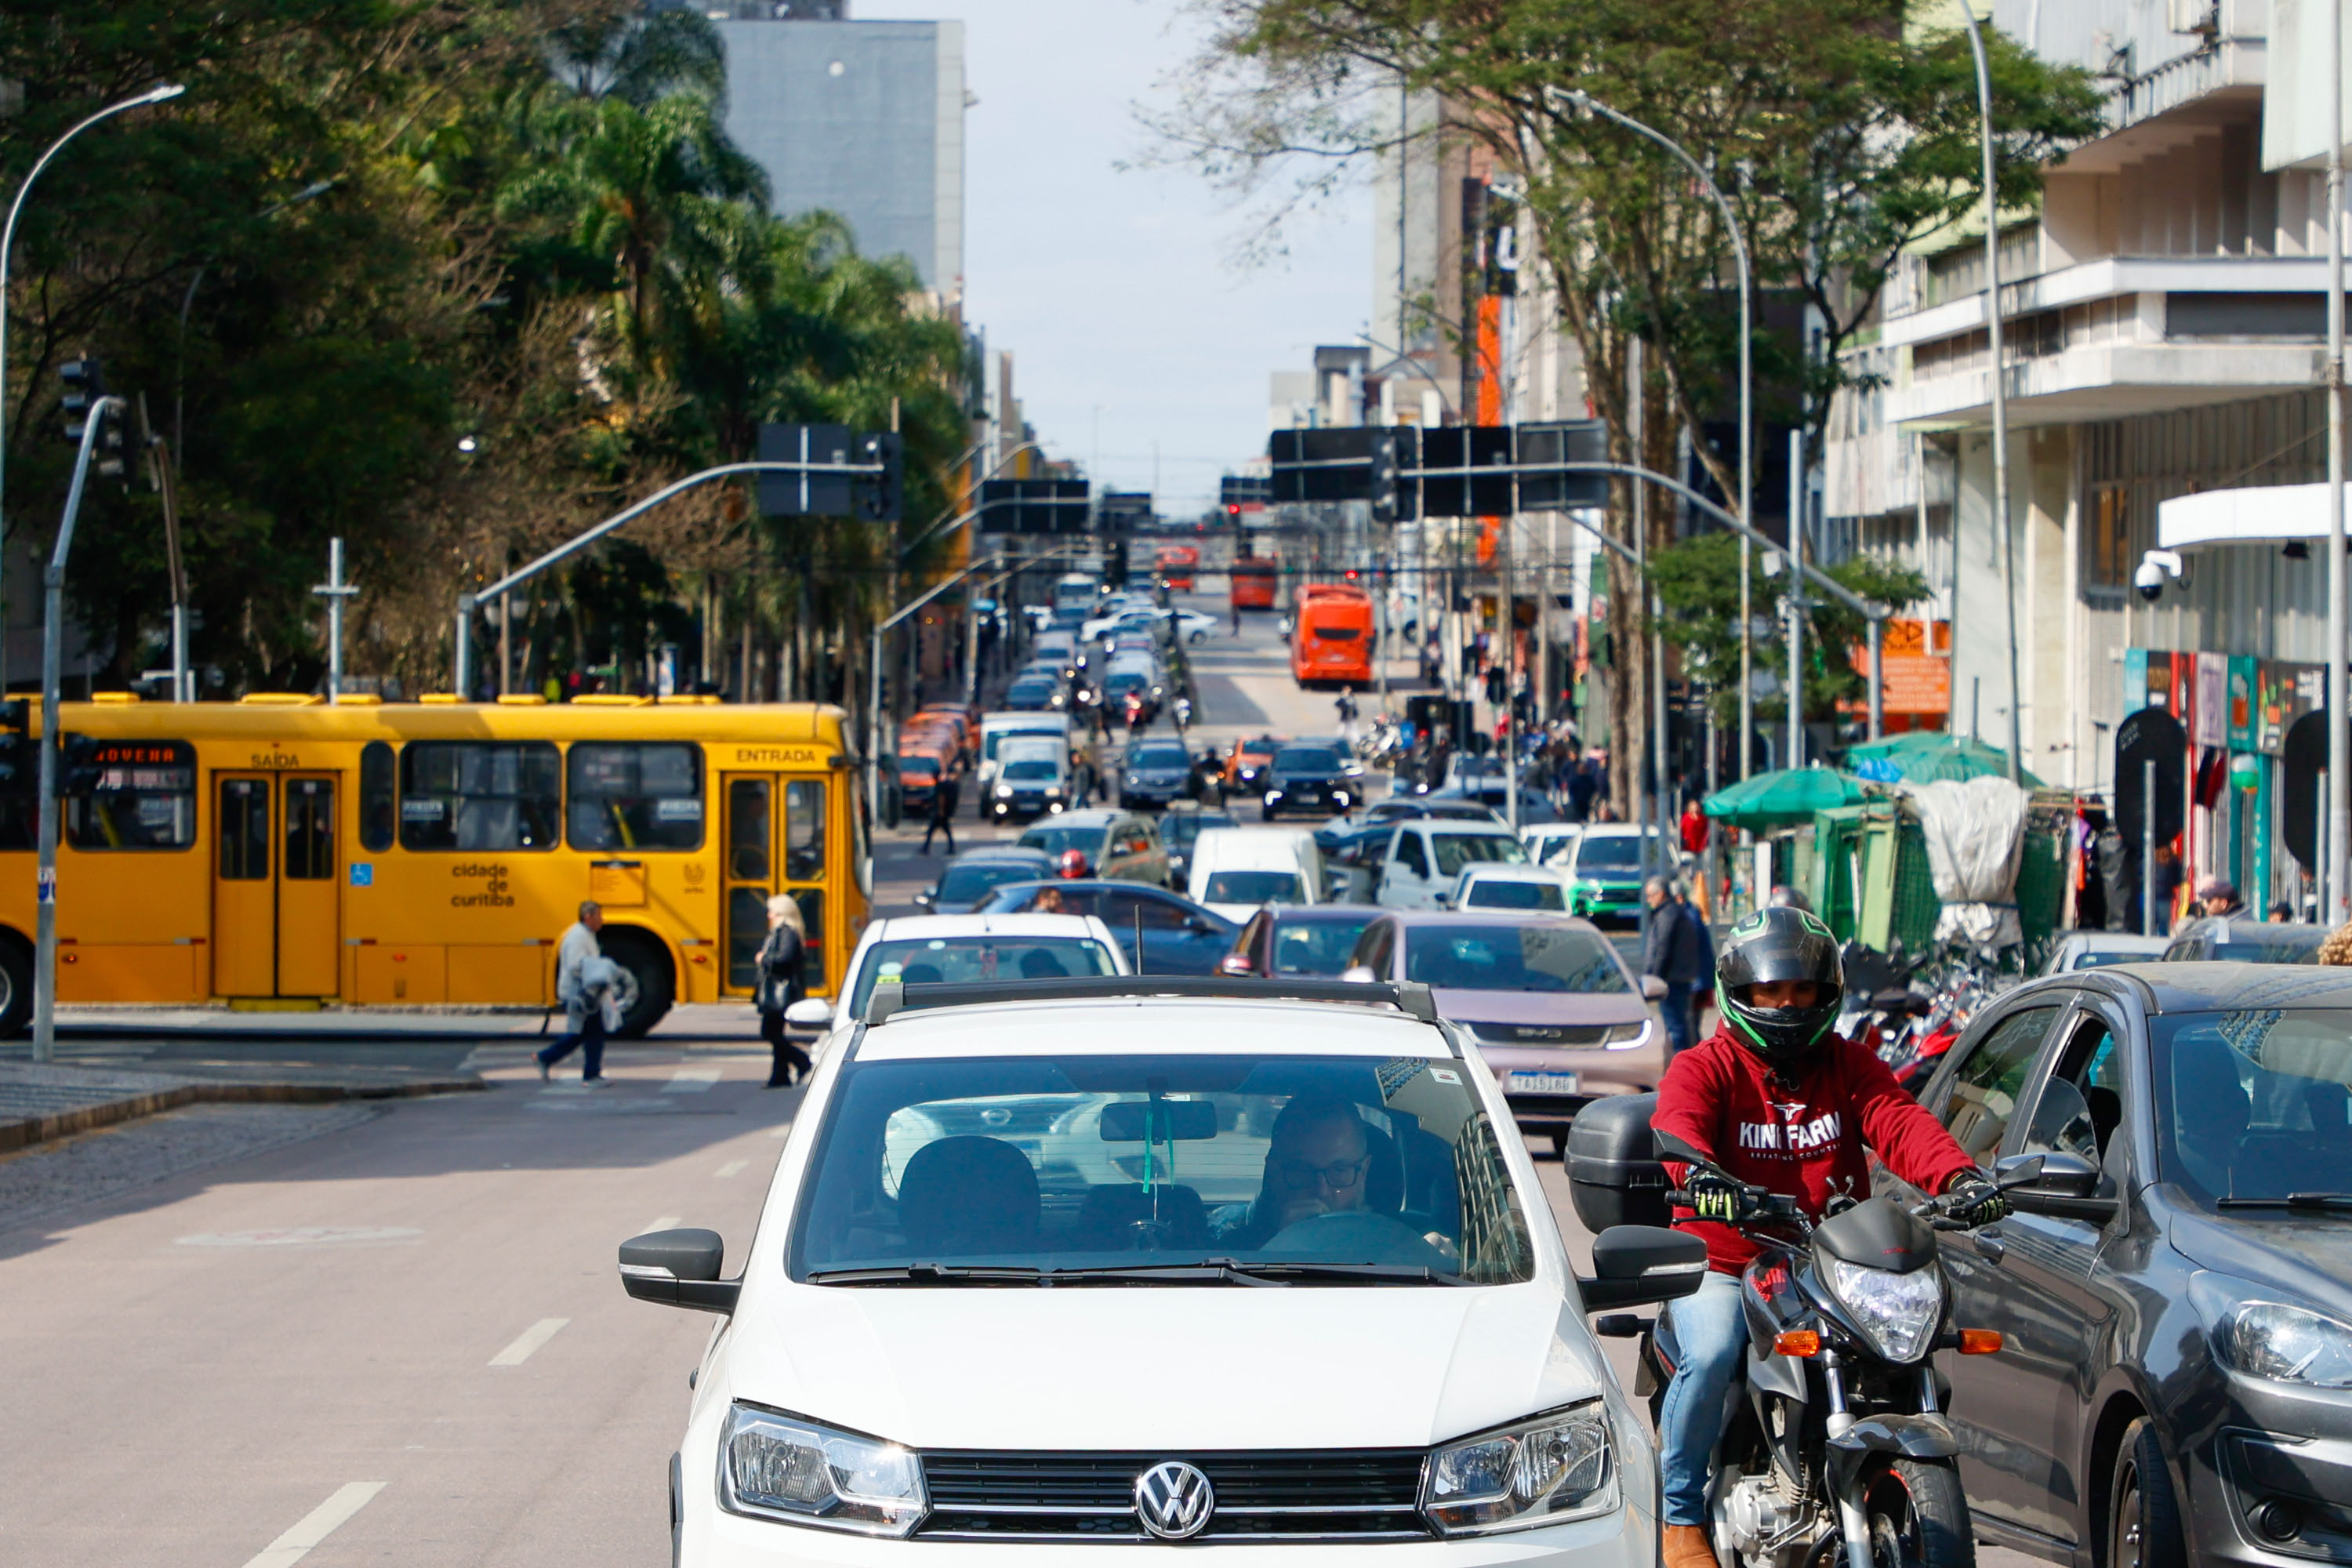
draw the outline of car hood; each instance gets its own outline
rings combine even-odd
[[[1640,1022],[1647,1016],[1647,1005],[1638,994],[1549,993],[1433,988],[1434,1005],[1442,1018],[1465,1023],[1534,1024],[1594,1026]]]
[[[1016,1289],[795,1287],[780,1281],[762,1310],[730,1333],[729,1374],[731,1395],[916,1447],[1043,1449],[1413,1447],[1596,1394],[1603,1380],[1596,1352],[1570,1305],[1542,1284],[1493,1288],[1308,1288]]]
[[[2352,1213],[2287,1216],[2276,1211],[2249,1211],[2249,1218],[2209,1215],[2174,1200],[2168,1233],[2173,1247],[2200,1268],[2227,1274],[2343,1310],[2347,1304],[2345,1280],[2352,1276]]]

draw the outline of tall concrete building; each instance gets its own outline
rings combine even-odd
[[[768,172],[776,211],[788,216],[827,210],[845,220],[862,254],[911,260],[925,289],[950,309],[961,301],[964,268],[965,77],[962,23],[850,20],[846,0],[758,0],[706,7],[727,48],[729,70],[728,132]]]

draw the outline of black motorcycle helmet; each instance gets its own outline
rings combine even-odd
[[[1733,1035],[1775,1068],[1792,1068],[1812,1050],[1830,1029],[1839,1012],[1843,988],[1842,966],[1837,943],[1830,930],[1810,911],[1791,907],[1769,907],[1748,915],[1732,927],[1719,952],[1717,973],[1717,1003]],[[1756,1007],[1748,1003],[1748,988],[1759,983],[1810,981],[1819,989],[1814,1004],[1808,1007]]]

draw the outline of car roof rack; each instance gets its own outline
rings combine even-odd
[[[879,1026],[901,1011],[1012,1002],[1175,998],[1215,998],[1267,1001],[1302,1001],[1389,1005],[1423,1023],[1436,1024],[1438,1016],[1430,986],[1420,983],[1365,983],[1333,980],[1176,975],[1110,975],[990,982],[905,984],[890,978],[876,982],[862,1021],[869,1027]]]

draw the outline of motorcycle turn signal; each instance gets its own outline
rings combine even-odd
[[[1785,1331],[1775,1335],[1774,1351],[1778,1355],[1800,1358],[1811,1358],[1819,1354],[1821,1348],[1821,1335],[1815,1331]]]

